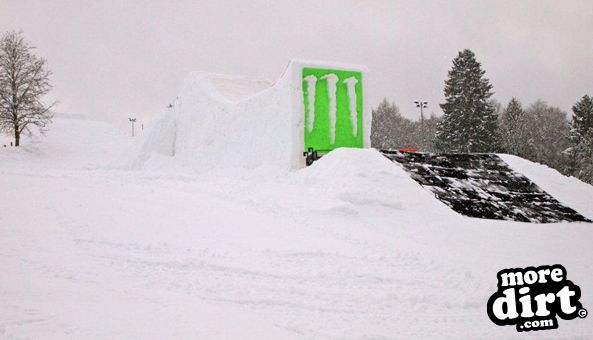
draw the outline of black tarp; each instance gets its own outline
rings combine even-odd
[[[382,150],[383,154],[391,160],[400,164],[410,175],[418,183],[432,191],[436,197],[455,211],[466,216],[490,219],[512,220],[525,222],[548,223],[564,221],[575,222],[592,222],[574,210],[564,205],[536,185],[523,175],[512,170],[501,158],[494,154],[443,154],[421,153],[406,153],[395,151]]]

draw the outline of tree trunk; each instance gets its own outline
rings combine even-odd
[[[20,133],[18,129],[18,128],[15,127],[14,132],[15,142],[15,146],[18,147],[20,143]]]

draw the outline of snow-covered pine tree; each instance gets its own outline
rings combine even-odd
[[[516,98],[512,98],[506,107],[503,111],[502,116],[502,121],[507,123],[509,125],[520,123],[524,115],[523,109],[520,101]]]
[[[512,98],[502,113],[500,118],[500,133],[502,146],[505,152],[527,158],[533,153],[531,139],[529,135],[531,129],[528,115],[523,109],[520,101],[516,98]]]
[[[570,157],[570,162],[568,172],[584,181],[593,184],[593,98],[585,94],[572,108],[573,113],[570,136],[571,146],[568,150]]]
[[[571,174],[580,179],[590,184],[593,184],[593,129],[589,129],[587,133],[583,137],[578,144],[575,145],[572,149],[572,155],[574,155],[574,169]]]
[[[395,103],[390,103],[385,97],[375,110],[372,111],[371,142],[372,146],[379,149],[387,149],[394,148],[395,144],[394,140],[398,134],[397,132],[398,128],[402,123],[402,117],[398,107]]]
[[[571,128],[571,139],[575,138],[577,142],[582,138],[587,135],[589,130],[593,129],[593,98],[585,94],[572,108],[573,114]]]
[[[444,113],[443,121],[440,125],[437,134],[437,146],[441,151],[456,152],[491,152],[500,150],[500,140],[498,128],[498,120],[495,109],[489,99],[493,95],[492,86],[484,76],[485,72],[471,50],[465,48],[453,61],[453,67],[448,73],[449,78],[445,82],[444,91],[446,102],[440,105]]]

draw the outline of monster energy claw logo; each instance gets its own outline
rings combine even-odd
[[[358,132],[357,103],[357,99],[356,94],[355,87],[358,81],[355,77],[350,77],[343,81],[347,86],[349,101],[349,107],[350,117],[352,125],[352,132],[353,136],[357,136]]]
[[[362,147],[362,138],[359,133],[362,110],[361,85],[361,72],[315,69],[303,69],[303,85],[304,103],[306,115],[305,137],[306,147],[317,149],[331,149],[342,146],[355,147]]]

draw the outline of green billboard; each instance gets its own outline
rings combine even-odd
[[[361,72],[330,69],[310,68],[303,68],[302,75],[302,87],[303,91],[305,119],[304,130],[304,150],[329,151],[339,147],[346,147],[363,148],[363,111],[362,78]]]

